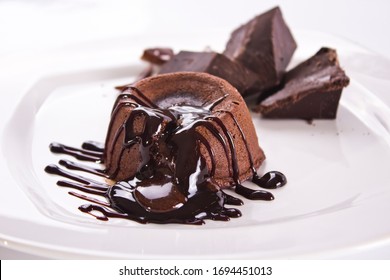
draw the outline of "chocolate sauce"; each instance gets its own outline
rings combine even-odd
[[[286,179],[285,175],[280,172],[276,171],[271,171],[266,173],[261,177],[260,177],[256,174],[255,173],[252,179],[252,182],[263,188],[268,189],[274,189],[282,187],[287,183],[287,179]]]
[[[80,149],[64,145],[59,143],[54,142],[52,143],[51,143],[49,147],[51,151],[51,152],[55,153],[66,154],[74,157],[79,160],[85,161],[98,162],[102,162],[103,158],[102,157],[103,153],[84,149]]]
[[[243,186],[239,184],[238,183],[235,187],[235,189],[236,193],[241,195],[248,199],[255,200],[268,200],[266,201],[274,200],[274,195],[273,197],[272,193],[262,190],[254,190]]]
[[[87,141],[82,144],[82,148],[85,150],[93,151],[101,153],[105,152],[104,151],[104,145],[102,143],[94,141]]]
[[[113,120],[122,106],[130,106],[132,109],[123,125],[116,132],[114,139],[116,143],[119,135],[124,132],[122,147],[112,177],[119,171],[120,162],[125,151],[134,146],[139,148],[141,159],[137,172],[127,180],[119,181],[113,186],[74,174],[55,165],[50,165],[45,168],[46,172],[64,177],[71,181],[58,181],[57,185],[74,189],[103,197],[104,201],[75,192],[69,193],[91,203],[80,206],[80,210],[102,220],[110,218],[124,218],[143,223],[174,223],[201,224],[207,219],[226,221],[241,216],[241,212],[234,208],[227,208],[226,205],[242,205],[242,201],[223,192],[213,180],[216,162],[213,150],[205,137],[198,132],[197,128],[201,127],[213,134],[223,148],[234,183],[231,187],[239,194],[249,199],[258,200],[274,200],[273,194],[264,190],[254,190],[243,186],[240,181],[237,158],[233,137],[221,119],[211,110],[227,96],[224,96],[205,106],[190,106],[183,104],[177,104],[167,108],[160,108],[150,100],[136,88],[130,86],[118,97],[118,101],[124,98],[134,101],[118,103],[112,114]],[[66,154],[81,160],[102,163],[105,154],[113,151],[104,150],[103,145],[95,142],[87,142],[82,145],[82,149],[75,148],[56,143],[50,145],[51,152]],[[253,175],[253,182],[263,188],[275,188],[283,186],[286,182],[285,176],[279,172],[270,172],[261,177],[257,175],[246,138],[233,114],[227,111],[216,112],[229,115],[238,127],[247,152]],[[107,172],[111,166],[106,166],[105,170],[66,160],[60,160],[59,164],[67,169],[81,171],[107,178]],[[205,147],[211,157],[211,169],[208,168],[204,158],[200,154],[200,143]],[[142,131],[135,130],[135,119],[144,117],[144,125]]]

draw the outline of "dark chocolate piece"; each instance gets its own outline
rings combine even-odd
[[[221,78],[227,81],[232,85],[244,96],[256,91],[257,75],[244,67],[240,64],[232,61],[223,55],[215,52],[199,52],[181,51],[170,60],[162,66],[159,72],[160,74],[178,72],[205,72]]]
[[[141,57],[142,60],[152,63],[152,64],[161,65],[168,61],[174,56],[174,51],[170,48],[164,48],[158,47],[160,48],[151,48],[145,49],[142,56]]]
[[[337,110],[339,101],[343,88],[349,84],[349,79],[339,65],[336,50],[328,48],[321,48],[315,55],[297,66],[286,74],[283,88],[263,101],[258,105],[257,110],[262,113],[262,116],[268,118],[285,118],[314,119],[332,119],[336,118]]]
[[[232,60],[241,64],[257,74],[260,84],[259,92],[263,92],[272,87],[278,85],[281,80],[287,66],[297,46],[295,41],[288,27],[284,21],[279,6],[267,12],[260,15],[240,27],[233,32],[223,54]]]

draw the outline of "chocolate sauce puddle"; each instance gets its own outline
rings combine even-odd
[[[212,180],[215,170],[215,156],[212,148],[206,139],[196,130],[199,126],[211,132],[222,146],[226,157],[229,161],[229,167],[234,184],[230,187],[238,194],[252,200],[273,200],[274,196],[266,190],[254,190],[243,186],[240,181],[237,159],[233,138],[226,126],[211,110],[227,96],[222,97],[209,104],[202,106],[191,106],[179,104],[163,109],[154,104],[136,88],[129,86],[130,91],[118,96],[118,100],[124,96],[135,101],[122,103],[121,106],[129,106],[133,108],[127,119],[122,125],[120,133],[124,131],[125,136],[114,174],[119,171],[119,163],[125,150],[135,145],[139,147],[142,160],[137,173],[132,177],[111,185],[90,179],[69,171],[79,171],[107,178],[108,165],[105,169],[95,168],[88,165],[68,160],[60,160],[59,164],[65,168],[50,164],[44,169],[48,173],[58,175],[68,179],[57,181],[58,186],[71,188],[87,194],[92,194],[102,198],[99,199],[73,191],[68,193],[90,203],[79,206],[80,211],[87,213],[100,220],[111,218],[121,218],[128,219],[141,223],[170,223],[203,224],[205,219],[226,221],[241,216],[241,212],[235,208],[227,208],[226,205],[243,205],[242,200],[224,193]],[[81,161],[103,163],[104,154],[112,152],[104,150],[104,145],[90,141],[82,144],[81,149],[53,142],[49,147],[52,152],[71,156]],[[227,111],[218,111],[218,113],[229,115],[238,127],[247,152],[253,174],[252,182],[265,189],[273,189],[286,185],[286,178],[282,173],[275,171],[269,172],[260,177],[256,172],[246,139],[234,115]],[[199,144],[204,145],[210,156],[212,165],[210,171],[200,153]],[[146,121],[142,132],[135,132],[134,120],[142,116]],[[114,110],[112,114],[114,119],[118,110]],[[133,96],[132,91],[136,92],[139,96]]]

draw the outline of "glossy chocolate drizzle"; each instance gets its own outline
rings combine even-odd
[[[252,182],[265,189],[273,189],[286,185],[286,178],[282,173],[275,171],[269,172],[261,177],[257,175],[245,136],[233,114],[228,111],[212,111],[226,96],[220,98],[209,104],[202,106],[192,106],[177,104],[165,109],[160,108],[136,88],[129,86],[127,91],[119,96],[111,116],[114,118],[121,106],[130,106],[132,110],[127,119],[116,133],[115,138],[124,130],[124,138],[115,171],[107,172],[111,167],[106,164],[106,170],[66,160],[60,160],[59,164],[65,168],[50,164],[44,169],[48,173],[58,175],[70,179],[57,181],[58,186],[72,188],[88,194],[102,196],[101,200],[73,191],[68,193],[91,203],[80,206],[80,210],[91,215],[100,220],[111,218],[123,218],[140,222],[201,224],[207,219],[227,221],[231,218],[240,217],[241,213],[238,209],[225,207],[227,205],[243,205],[242,201],[222,191],[213,181],[215,169],[215,156],[209,142],[196,129],[201,126],[210,132],[222,145],[227,159],[231,158],[229,166],[234,183],[231,187],[236,193],[253,200],[273,200],[274,196],[269,191],[249,189],[240,183],[237,157],[232,136],[222,120],[215,113],[227,114],[237,126],[244,142],[253,174]],[[115,177],[120,167],[120,162],[124,152],[134,145],[138,145],[142,158],[138,170],[134,176],[111,185],[77,175],[67,170],[82,171],[106,178]],[[85,142],[80,149],[56,143],[50,145],[50,151],[72,156],[81,161],[103,163],[105,153],[112,153],[97,142]],[[200,143],[204,146],[210,155],[212,165],[210,171],[200,153]],[[136,132],[134,128],[135,118],[143,116],[145,124],[142,132]],[[122,98],[130,99],[131,101],[117,104]],[[137,96],[131,93],[136,92]]]

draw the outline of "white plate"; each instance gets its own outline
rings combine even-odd
[[[3,208],[0,217],[2,245],[47,257],[66,258],[312,258],[377,257],[390,255],[390,202],[390,102],[372,87],[390,89],[387,75],[390,71],[390,64],[367,51],[339,38],[318,33],[300,31],[295,36],[300,45],[292,64],[296,64],[315,53],[322,45],[338,48],[341,63],[351,78],[351,84],[343,93],[337,121],[314,121],[311,125],[303,121],[278,121],[264,120],[252,115],[260,143],[268,156],[262,171],[279,170],[286,174],[288,181],[287,187],[273,191],[276,198],[273,202],[248,201],[240,208],[244,217],[225,222],[206,221],[204,226],[139,224],[131,221],[118,219],[102,222],[80,212],[76,208],[84,202],[67,194],[67,190],[56,186],[57,177],[46,174],[43,170],[47,164],[55,163],[62,157],[51,154],[48,148],[49,143],[55,141],[77,146],[86,140],[104,141],[109,115],[115,96],[113,86],[129,81],[143,69],[144,65],[135,59],[126,66],[121,63],[101,68],[92,63],[89,69],[52,74],[41,78],[25,93],[2,135],[2,160],[7,168],[0,171],[6,181],[0,186],[1,194],[9,197],[9,207],[21,210],[16,213]],[[201,49],[192,46],[191,39],[185,40],[186,44],[172,40],[170,45],[176,48]],[[212,40],[205,38],[204,45],[215,41],[214,49],[220,49],[225,40],[217,36]],[[16,198],[10,189],[17,186],[24,194]],[[140,53],[148,43],[131,46]],[[84,53],[89,49],[82,47],[79,52]],[[60,55],[75,55],[73,51]],[[369,68],[375,64],[375,73]]]

